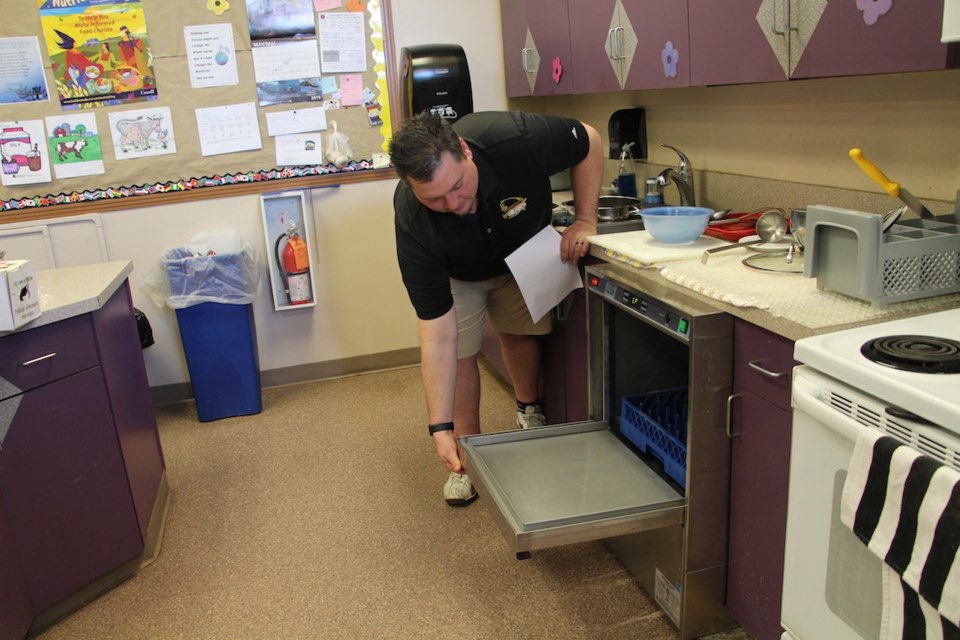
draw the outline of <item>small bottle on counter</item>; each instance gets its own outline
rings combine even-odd
[[[643,207],[646,208],[660,206],[664,205],[664,200],[661,186],[659,185],[656,177],[651,177],[646,179],[646,190],[643,203]]]

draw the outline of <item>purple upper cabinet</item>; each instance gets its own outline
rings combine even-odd
[[[566,2],[554,0],[501,0],[501,13],[507,95],[511,97],[534,95],[543,96],[573,93],[573,67],[571,55],[569,22]]]
[[[621,61],[617,59],[616,49],[619,43],[623,43],[617,13],[618,0],[569,0],[569,23],[576,26],[571,36],[571,49],[578,70],[574,83],[574,92],[579,93],[592,93],[612,91],[618,91],[622,88],[621,79]]]
[[[571,51],[571,36],[567,2],[558,0],[527,0],[527,19],[539,62],[534,90],[534,94],[539,96],[571,94],[574,90],[573,61]]]
[[[632,27],[636,44],[632,57],[624,60],[624,89],[645,89],[683,87],[690,85],[691,54],[687,3],[672,0],[621,0],[624,13],[621,23],[628,30]]]
[[[740,0],[736,2],[718,2],[714,0],[688,0],[690,56],[690,84],[696,86],[767,82],[787,79],[787,74],[777,57],[777,50],[786,55],[788,44],[786,33],[776,35],[775,31],[783,31],[782,0],[775,0],[778,11],[774,11],[774,4],[769,0]],[[775,27],[774,18],[780,25]]]
[[[526,46],[527,33],[526,10],[526,3],[520,0],[501,0],[501,15],[503,38],[503,51],[505,70],[506,92],[508,97],[516,97],[532,95],[532,84],[529,74],[524,67],[529,65],[529,53]]]
[[[719,3],[712,0],[688,0],[690,16],[691,76],[693,85],[728,84],[775,81],[784,79],[877,74],[942,69],[949,67],[948,46],[939,42],[943,5],[942,1],[920,3],[903,0],[890,0],[888,8],[883,2],[870,2],[861,10],[856,0],[755,0],[736,3]]]
[[[882,2],[869,3],[866,10],[858,10],[856,0],[834,1],[827,3],[802,53],[797,58],[792,77],[797,78],[892,73],[943,69],[948,67],[948,46],[940,42],[943,7],[942,0],[923,2],[903,0],[891,0],[889,10],[881,15],[877,7],[884,8]],[[811,20],[816,11],[805,15],[811,0],[794,0],[792,21],[801,25]]]
[[[572,40],[572,51],[577,70],[573,89],[578,93],[589,93],[627,89],[645,89],[689,86],[689,42],[686,4],[668,0],[570,0],[569,10],[571,29],[576,33]]]

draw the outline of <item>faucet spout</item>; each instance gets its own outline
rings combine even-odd
[[[658,184],[662,186],[668,185],[672,182],[676,184],[680,196],[681,206],[695,206],[695,198],[693,176],[692,168],[688,159],[685,154],[675,147],[662,143],[661,142],[660,146],[671,149],[679,155],[679,165],[677,169],[669,168],[665,169],[658,174],[657,179]]]

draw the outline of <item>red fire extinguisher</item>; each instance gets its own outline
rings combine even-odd
[[[288,300],[291,305],[305,304],[311,302],[311,286],[309,268],[309,254],[306,242],[301,236],[295,223],[291,223],[290,228],[278,237],[275,246],[275,253],[278,266]]]

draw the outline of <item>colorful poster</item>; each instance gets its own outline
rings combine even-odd
[[[53,163],[54,173],[58,179],[103,174],[105,171],[103,162],[102,149],[95,115],[91,113],[73,113],[46,117],[48,147]]]
[[[72,0],[66,3],[59,0],[37,0],[48,53],[62,107],[66,109],[121,105],[157,99],[156,83],[144,16],[140,0]]]
[[[0,159],[2,166],[2,173],[0,173],[0,183],[7,186],[17,186],[25,184],[44,183],[52,180],[42,120],[0,122]]]
[[[172,122],[172,115],[169,107],[159,107],[128,111],[109,112],[108,115],[115,156],[118,161],[176,153],[176,147]]]

